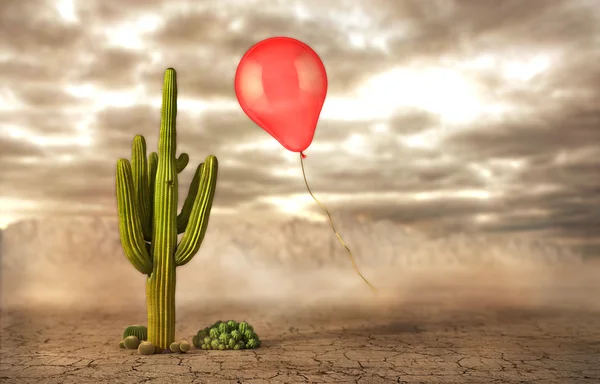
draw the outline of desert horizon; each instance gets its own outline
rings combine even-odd
[[[514,237],[509,241],[503,236],[498,237],[460,233],[443,237],[432,237],[385,221],[377,222],[347,218],[338,221],[338,229],[351,249],[360,271],[381,290],[374,294],[353,270],[347,254],[327,224],[298,219],[274,221],[213,217],[199,252],[189,264],[177,269],[178,304],[183,306],[211,298],[235,301],[240,291],[253,300],[312,302],[335,300],[357,302],[418,299],[421,291],[426,295],[447,294],[454,289],[466,297],[487,294],[490,301],[529,300],[530,304],[543,303],[564,305],[569,295],[579,304],[597,306],[596,278],[599,264],[564,246],[526,237]],[[87,306],[100,301],[116,306],[128,305],[129,299],[144,306],[144,276],[135,270],[123,254],[116,217],[80,217],[36,219],[15,224],[4,230],[1,247],[3,293],[3,307],[29,302]],[[564,288],[564,296],[557,293]]]

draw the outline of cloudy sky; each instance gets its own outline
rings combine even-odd
[[[164,69],[174,66],[179,78],[178,146],[196,164],[212,153],[220,159],[220,177],[214,213],[236,215],[273,213],[318,218],[319,210],[304,188],[297,154],[288,152],[244,115],[235,99],[233,80],[239,59],[256,41],[278,35],[294,37],[311,45],[323,59],[329,76],[329,92],[312,146],[306,151],[306,174],[316,195],[333,213],[394,220],[406,226],[436,232],[467,230],[534,233],[571,243],[600,244],[600,9],[598,0],[327,0],[206,0],[2,0],[0,8],[0,227],[26,217],[62,214],[115,214],[114,171],[118,157],[129,157],[132,136],[142,133],[155,151],[160,120],[160,97]],[[182,199],[194,170],[191,166],[180,179]]]

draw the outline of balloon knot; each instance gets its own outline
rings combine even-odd
[[[307,156],[302,152],[300,152],[301,155],[304,160]]]

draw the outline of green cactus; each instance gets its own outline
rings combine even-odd
[[[235,346],[237,344],[235,339],[231,338],[230,338],[228,342],[228,345],[230,349],[233,349]]]
[[[200,341],[208,336],[208,330],[203,330],[205,329],[198,331],[197,336]]]
[[[175,268],[189,262],[200,248],[207,228],[217,181],[218,163],[216,156],[209,156],[197,168],[181,212],[177,216],[178,196],[178,174],[188,165],[189,157],[184,153],[176,159],[176,123],[177,95],[176,72],[170,68],[165,71],[158,154],[153,152],[146,159],[146,145],[144,137],[139,135],[134,138],[131,163],[124,158],[117,161],[116,186],[121,241],[125,255],[137,270],[148,276],[146,283],[148,322],[147,340],[157,347],[157,351],[168,349],[175,337],[175,289],[176,279]],[[178,244],[178,233],[185,233]]]
[[[236,342],[241,340],[242,338],[242,334],[237,330],[233,330],[230,335],[231,335],[232,339],[234,339]]]
[[[214,328],[212,328],[211,330],[210,328],[209,334],[210,338],[216,339],[217,338],[218,338],[220,333],[218,329]]]
[[[133,325],[126,328],[123,334],[123,339],[127,338],[129,336],[136,336],[140,341],[144,341],[147,340],[147,329],[145,326],[141,325]]]
[[[186,340],[182,340],[179,345],[180,349],[181,352],[184,353],[188,352],[190,349],[190,345],[188,341]]]
[[[222,323],[218,325],[218,329],[220,333],[225,333],[225,334],[229,333],[230,330],[228,324],[226,323]]]
[[[123,340],[124,346],[128,349],[137,349],[140,343],[140,341],[137,337],[132,335],[127,337]]]
[[[142,342],[138,347],[138,353],[142,355],[151,355],[155,353],[155,347],[152,343],[148,342]]]
[[[249,324],[247,322],[243,321],[239,323],[238,328],[239,332],[243,334],[249,329]]]
[[[244,332],[243,333],[243,337],[247,340],[252,339],[256,337],[256,334],[248,329]]]
[[[231,320],[227,322],[227,324],[230,330],[234,330],[238,328],[238,323],[236,321],[232,320]]]
[[[172,342],[169,347],[170,350],[175,353],[178,352],[180,352],[180,343],[178,342]]]
[[[225,333],[221,333],[219,337],[219,341],[223,343],[223,344],[227,344],[229,342],[230,336],[229,334]]]

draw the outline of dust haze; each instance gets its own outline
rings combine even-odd
[[[434,239],[389,223],[342,220],[339,231],[352,250],[361,273],[378,289],[374,293],[353,269],[350,259],[328,225],[298,220],[287,222],[254,222],[217,219],[212,221],[201,250],[191,262],[177,269],[177,316],[199,311],[203,306],[248,307],[267,316],[268,308],[346,307],[357,313],[381,314],[422,304],[460,309],[511,308],[575,308],[596,311],[600,305],[599,265],[559,246],[529,240],[524,237],[508,240],[464,234]],[[13,224],[5,231],[2,247],[2,307],[7,313],[13,308],[42,309],[100,309],[104,312],[135,310],[145,315],[145,277],[133,268],[122,253],[115,218],[88,218],[72,219],[42,219]]]

